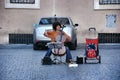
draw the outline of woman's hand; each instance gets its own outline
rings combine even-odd
[[[66,42],[70,42],[71,40],[70,36],[66,35]]]
[[[44,34],[44,36],[48,37],[47,31],[45,31]]]
[[[71,41],[71,37],[64,32],[65,38],[66,36],[66,41],[64,42],[70,42]]]

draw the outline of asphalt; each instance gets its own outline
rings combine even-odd
[[[61,64],[43,65],[41,64],[41,60],[45,54],[46,52],[46,50],[42,50],[34,51],[31,44],[28,45],[24,44],[10,44],[4,45],[0,44],[0,80],[120,80],[120,44],[101,44],[99,45],[99,49],[101,57],[101,62],[100,64],[96,63],[80,64],[78,64],[78,67],[68,67],[68,64]],[[80,44],[77,49],[78,50],[71,50],[71,53],[74,61],[76,60],[76,56],[84,55],[85,51],[85,46],[84,44]],[[63,63],[65,59],[65,57],[66,56],[62,57]]]

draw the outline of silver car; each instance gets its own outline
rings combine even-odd
[[[75,50],[77,46],[77,38],[76,29],[77,31],[76,26],[78,26],[78,24],[73,24],[73,23],[70,17],[58,17],[54,16],[56,17],[42,17],[39,22],[39,24],[34,24],[33,40],[33,49],[36,50],[41,49],[46,47],[46,45],[45,47],[46,43],[50,42],[50,38],[46,37],[43,35],[46,29],[47,30],[52,29],[52,24],[56,21],[60,22],[61,24],[62,25],[67,26],[62,30],[65,32],[71,37],[71,42],[68,42],[64,44],[70,48],[70,49]]]

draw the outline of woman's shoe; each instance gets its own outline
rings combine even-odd
[[[72,59],[70,59],[69,62],[71,64],[73,64],[74,63]]]
[[[73,60],[71,59],[67,60],[66,59],[66,63],[68,63],[73,64]]]

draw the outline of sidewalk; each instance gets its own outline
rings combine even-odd
[[[67,64],[49,65],[43,65],[41,64],[41,60],[45,54],[46,52],[46,50],[41,50],[35,51],[32,49],[32,45],[22,45],[19,44],[15,45],[0,45],[0,80],[119,80],[120,78],[120,45],[112,45],[100,44],[100,50],[101,60],[101,64],[79,64],[79,66],[75,68],[69,68]],[[72,50],[71,53],[74,60],[75,60],[77,55],[79,55],[84,54],[85,50],[84,49],[84,45],[81,44],[77,49],[78,50]],[[63,57],[63,61],[64,59],[66,57]]]

